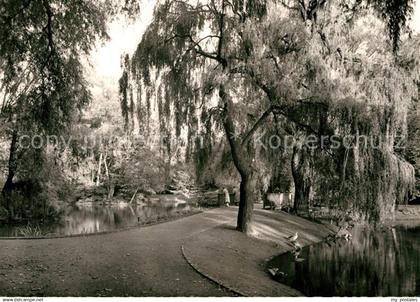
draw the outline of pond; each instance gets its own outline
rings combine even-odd
[[[197,210],[195,205],[191,204],[172,196],[170,198],[164,196],[151,199],[147,202],[139,205],[132,205],[125,203],[94,205],[81,205],[69,207],[66,209],[62,220],[58,223],[48,225],[44,224],[38,225],[34,224],[11,226],[0,226],[0,237],[27,237],[50,236],[64,236],[105,232],[110,231],[127,228],[133,226],[147,224],[187,214]]]
[[[352,230],[353,237],[351,241],[340,239],[334,243],[322,243],[303,248],[296,261],[295,256],[290,253],[277,256],[268,263],[268,268],[277,268],[286,274],[277,274],[282,277],[279,281],[302,292],[305,296],[420,296],[420,227],[406,226],[394,228],[384,228],[380,230],[374,230],[360,227]]]

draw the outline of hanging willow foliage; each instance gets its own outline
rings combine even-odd
[[[415,60],[412,54],[407,54],[403,43],[399,57],[395,57],[392,48],[388,47],[382,32],[381,24],[370,17],[357,20],[352,28],[343,27],[342,33],[335,28],[328,35],[328,44],[330,49],[337,50],[335,55],[327,58],[332,70],[331,74],[337,83],[332,99],[340,100],[330,103],[328,114],[328,127],[341,137],[347,136],[352,138],[349,149],[341,148],[333,150],[332,154],[324,153],[316,154],[313,158],[316,183],[314,184],[315,198],[331,205],[337,206],[345,211],[350,210],[358,219],[377,221],[389,216],[394,210],[396,204],[406,203],[412,191],[415,180],[413,167],[398,153],[397,144],[406,136],[407,130],[406,117],[412,99],[418,99],[418,75],[414,64]],[[367,140],[357,141],[357,136]],[[407,61],[412,62],[411,66]]]
[[[413,72],[396,59],[395,50],[410,7],[401,7],[404,18],[398,13],[392,14],[396,7],[386,7],[381,17],[385,23],[371,15],[369,8],[383,9],[372,1],[356,3],[354,7],[345,7],[345,1],[337,4],[325,1],[309,1],[304,15],[295,12],[304,1],[295,1],[296,6],[279,9],[276,3],[253,1],[216,2],[193,5],[183,1],[167,1],[156,7],[153,19],[131,59],[129,78],[138,86],[137,107],[139,125],[145,125],[145,132],[150,133],[154,125],[161,135],[186,136],[186,159],[195,158],[197,170],[201,171],[215,153],[213,143],[223,135],[214,125],[223,122],[220,100],[214,101],[214,90],[223,83],[231,99],[235,99],[231,114],[244,150],[260,169],[261,182],[273,187],[280,182],[271,180],[290,172],[290,153],[259,150],[251,137],[259,128],[259,116],[266,117],[267,125],[271,127],[264,135],[275,134],[279,126],[283,127],[282,136],[288,133],[300,138],[312,133],[343,136],[361,134],[371,137],[376,141],[384,140],[385,144],[379,149],[360,144],[350,152],[342,149],[316,152],[293,153],[300,156],[295,171],[309,171],[310,175],[301,175],[303,180],[315,179],[310,185],[318,198],[349,208],[355,208],[360,215],[369,219],[379,219],[397,203],[404,201],[412,181],[411,167],[394,152],[394,140],[397,134],[404,134],[406,130],[407,100],[415,95]],[[204,138],[205,146],[197,150],[193,137],[199,133]],[[384,33],[387,27],[392,28],[393,48]],[[348,22],[347,10],[351,10],[352,24]],[[223,41],[223,49],[217,49],[218,41]],[[221,158],[231,160],[231,153]],[[154,106],[158,116],[153,118]],[[222,7],[227,14],[219,13]],[[152,119],[159,120],[155,126]]]

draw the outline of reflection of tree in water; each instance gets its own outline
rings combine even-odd
[[[419,288],[420,264],[420,244],[417,240],[420,230],[408,231],[396,229],[386,229],[373,231],[366,229],[359,229],[354,232],[353,242],[339,241],[334,245],[330,246],[324,243],[306,248],[302,251],[301,256],[305,261],[300,263],[294,262],[290,255],[288,260],[289,266],[284,265],[285,259],[277,261],[279,269],[288,273],[290,278],[284,282],[302,291],[307,295],[333,296],[337,295],[342,296],[411,296],[420,294]]]
[[[126,203],[88,206],[81,205],[67,208],[62,221],[56,224],[40,225],[43,234],[48,235],[68,235],[94,233],[113,230],[136,225],[139,223],[143,224],[166,219],[191,212],[194,207],[183,199],[176,195],[160,195],[159,198],[153,198],[142,204],[138,205],[131,205]],[[0,228],[0,234],[7,236],[20,236],[18,227]]]
[[[135,225],[139,222],[144,223],[152,222],[157,220],[169,218],[178,214],[184,214],[192,210],[190,205],[177,199],[175,195],[174,197],[158,198],[151,200],[145,204],[135,205],[122,204],[105,206],[90,206],[74,208],[70,209],[66,215],[65,224],[57,228],[56,233],[67,234],[65,235],[85,233],[91,233],[111,230]]]
[[[174,216],[178,213],[186,213],[190,211],[191,207],[187,204],[178,202],[176,198],[173,200],[167,200],[164,198],[157,200],[152,200],[145,204],[136,207],[136,213],[140,220],[140,222],[147,222],[162,219],[168,218]]]
[[[114,218],[114,224],[117,226],[121,225],[122,221],[123,221],[120,216],[118,212],[114,212],[113,214]]]
[[[77,234],[92,233],[97,232],[101,230],[101,220],[96,211],[98,210],[93,207],[84,207],[82,208],[77,208],[70,211],[67,215],[65,219],[65,225],[61,233],[64,233],[66,235]]]

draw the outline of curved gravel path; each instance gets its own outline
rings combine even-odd
[[[263,264],[267,258],[291,249],[284,238],[299,230],[301,244],[310,244],[321,240],[330,232],[326,227],[286,213],[275,213],[259,210],[255,211],[256,238],[251,238],[233,229],[236,222],[237,207],[214,209],[195,215],[161,224],[94,236],[30,240],[0,240],[0,296],[233,296],[237,295],[254,296],[296,296],[301,294],[270,279]]]
[[[181,246],[190,237],[219,225],[235,219],[235,211],[223,209],[214,209],[200,214],[161,224],[114,233],[94,236],[53,239],[27,240],[0,240],[0,296],[230,296],[234,294],[198,274],[182,257]]]

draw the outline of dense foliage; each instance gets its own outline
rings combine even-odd
[[[364,218],[379,219],[392,210],[395,203],[406,200],[413,182],[412,167],[394,152],[394,140],[397,135],[406,135],[406,117],[410,100],[417,97],[416,69],[405,65],[403,61],[410,58],[402,51],[397,54],[411,10],[411,1],[342,1],[338,3],[319,1],[246,2],[210,1],[194,5],[183,1],[166,1],[156,8],[153,22],[148,28],[123,77],[129,74],[130,89],[138,92],[136,109],[139,113],[146,107],[145,114],[138,116],[139,123],[145,122],[150,125],[150,103],[155,91],[165,91],[177,130],[176,135],[181,134],[182,125],[186,125],[187,142],[192,134],[199,133],[206,138],[203,149],[195,150],[199,160],[196,164],[203,168],[203,156],[211,159],[212,148],[218,141],[213,139],[219,125],[223,126],[230,148],[230,156],[241,179],[240,193],[241,197],[238,229],[249,232],[248,223],[252,217],[252,204],[259,186],[273,187],[272,179],[289,172],[294,176],[295,194],[295,206],[305,208],[313,196],[354,209]],[[318,136],[334,134],[340,136],[362,134],[385,142],[379,149],[366,145],[354,147],[350,150],[330,150],[330,146],[313,151],[304,149],[302,142],[309,134]],[[253,138],[263,124],[271,126],[263,134],[272,133],[289,134],[295,137],[294,147],[278,164],[279,156],[262,149]],[[287,157],[292,167],[279,169]],[[332,185],[328,190],[320,189],[325,182]],[[158,119],[169,114],[158,112]],[[202,117],[196,124],[195,117]]]
[[[2,0],[0,4],[0,63],[1,97],[0,118],[5,131],[0,134],[10,140],[7,177],[2,193],[4,204],[11,218],[26,215],[28,209],[20,210],[14,203],[15,198],[9,195],[19,194],[13,191],[27,189],[18,187],[20,182],[44,183],[58,178],[47,176],[41,180],[49,158],[54,155],[48,154],[46,143],[34,148],[33,144],[21,145],[21,138],[25,136],[30,138],[37,137],[45,141],[47,135],[64,133],[73,121],[77,112],[90,101],[91,95],[84,74],[83,61],[94,46],[96,41],[107,37],[106,26],[112,2],[104,1],[90,1],[32,0],[16,1]],[[39,198],[40,202],[51,202],[43,198]],[[19,179],[17,183],[13,182],[15,177]],[[60,187],[58,182],[52,187]],[[27,171],[32,169],[32,174]],[[37,199],[36,194],[32,198]]]
[[[0,160],[6,168],[1,202],[10,219],[56,217],[68,189],[68,181],[98,188],[105,187],[108,200],[120,192],[125,200],[137,192],[149,194],[187,186],[176,183],[176,179],[191,183],[190,175],[195,174],[195,183],[207,187],[228,187],[241,195],[237,229],[251,233],[253,203],[272,191],[295,192],[294,209],[301,214],[307,212],[309,205],[327,205],[338,210],[338,216],[351,212],[357,219],[380,220],[394,210],[396,204],[405,202],[413,191],[415,168],[420,163],[418,146],[419,38],[407,29],[413,4],[411,0],[373,0],[341,1],[311,0],[269,1],[215,0],[193,3],[182,0],[165,0],[157,4],[152,22],[147,28],[134,54],[122,57],[123,74],[117,86],[123,122],[115,121],[102,102],[88,121],[78,118],[78,113],[92,98],[84,72],[83,62],[97,40],[107,38],[106,24],[110,16],[125,13],[132,17],[139,11],[139,1],[94,0],[90,1],[0,0],[0,94],[2,98],[0,110],[0,143],[7,142]],[[342,144],[347,137],[361,136],[369,137],[374,143],[351,140],[349,148],[335,147],[329,139],[322,145],[317,142],[312,149],[306,144],[309,137],[336,136]],[[38,137],[45,140],[52,133],[72,142],[51,142],[39,148],[20,146],[22,137]],[[273,135],[281,141],[293,138],[288,147],[273,147]],[[103,102],[114,102],[104,91]],[[88,135],[97,143],[86,145]]]

